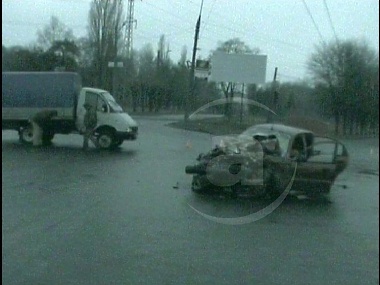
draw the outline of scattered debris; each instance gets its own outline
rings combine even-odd
[[[357,173],[362,174],[371,175],[375,176],[379,176],[379,175],[378,171],[366,169],[365,170],[361,170]]]
[[[187,141],[186,146],[186,148],[192,148],[192,145],[190,141]]]

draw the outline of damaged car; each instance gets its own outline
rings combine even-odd
[[[221,138],[208,153],[199,155],[196,164],[186,166],[185,172],[192,175],[192,191],[199,193],[227,190],[235,195],[241,191],[249,191],[252,195],[278,197],[291,184],[291,193],[312,196],[328,194],[337,177],[347,168],[349,157],[346,147],[340,142],[332,138],[319,136],[308,130],[280,124],[262,124],[253,126],[237,136],[226,136]]]

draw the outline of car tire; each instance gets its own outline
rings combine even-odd
[[[280,192],[284,189],[281,189],[281,182],[278,177],[274,174],[271,174],[266,185],[266,193],[272,200],[272,198],[276,198],[282,193]]]
[[[192,184],[191,187],[192,191],[198,194],[203,194],[207,192],[207,189],[210,184],[206,176],[202,175],[194,175],[192,180]]]
[[[306,194],[307,197],[311,199],[319,199],[319,198],[327,196],[330,192],[331,188],[331,185],[325,185],[327,186],[323,186],[319,191],[314,191]]]

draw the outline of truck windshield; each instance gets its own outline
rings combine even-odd
[[[122,107],[116,102],[114,98],[111,94],[107,92],[102,92],[104,93],[101,93],[103,97],[109,105],[111,110],[111,112],[122,113],[123,111]]]

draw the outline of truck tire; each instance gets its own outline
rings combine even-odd
[[[115,138],[113,143],[113,147],[116,147],[114,148],[121,146],[123,144],[124,140],[116,138]]]
[[[32,144],[33,142],[33,129],[31,124],[24,126],[19,129],[19,138],[20,142],[21,142],[25,144]]]
[[[99,135],[97,137],[97,144],[100,149],[112,149],[114,145],[114,141],[115,141],[114,135],[111,131],[107,130],[103,130],[105,131],[100,131]]]

